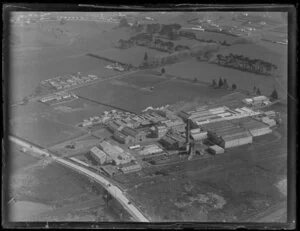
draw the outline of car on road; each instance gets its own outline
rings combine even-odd
[[[128,204],[130,205],[131,203],[129,200]]]

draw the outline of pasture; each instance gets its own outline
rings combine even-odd
[[[127,49],[123,49],[113,48],[101,51],[102,52],[91,52],[99,56],[118,61],[123,63],[130,64],[134,66],[138,66],[142,64],[144,57],[145,53],[147,53],[148,57],[149,60],[155,57],[157,57],[165,55],[165,54],[166,53],[155,50],[146,48],[146,47],[135,46]]]
[[[208,83],[212,83],[213,78],[218,81],[220,77],[226,78],[230,87],[234,82],[238,88],[244,89],[252,91],[254,84],[259,87],[262,93],[268,95],[276,88],[278,92],[283,99],[287,97],[286,89],[287,91],[287,80],[271,76],[256,75],[256,74],[245,72],[238,70],[219,66],[215,64],[211,64],[206,62],[199,62],[196,60],[188,60],[188,61],[166,66],[165,69],[168,74],[184,78],[191,79],[197,78],[199,81],[203,81]]]
[[[220,97],[229,92],[225,90],[217,90],[210,88],[205,85],[195,84],[179,80],[171,80],[162,82],[154,86],[153,90],[144,89],[144,86],[149,86],[150,83],[155,83],[158,79],[156,75],[154,77],[147,75],[147,77],[142,78],[135,77],[130,81],[131,76],[124,78],[119,81],[101,82],[95,85],[75,90],[75,94],[101,102],[129,110],[137,113],[149,106],[155,107],[174,103],[178,101],[188,101],[199,96],[203,101]],[[131,84],[125,83],[129,80]],[[136,86],[134,79],[136,79],[137,83]]]

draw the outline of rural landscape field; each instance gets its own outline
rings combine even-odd
[[[287,14],[283,12],[89,12],[24,12],[11,12],[9,41],[9,79],[8,83],[9,103],[9,171],[7,203],[10,222],[25,221],[62,222],[87,221],[94,222],[111,221],[172,222],[287,222],[287,140],[288,63]]]

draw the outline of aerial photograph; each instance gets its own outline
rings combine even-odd
[[[287,134],[288,98],[288,12],[260,11],[119,11],[78,12],[64,11],[11,11],[9,22],[9,112],[8,125],[9,156],[8,160],[9,176],[7,194],[8,222],[205,222],[244,223],[287,222],[288,143]]]

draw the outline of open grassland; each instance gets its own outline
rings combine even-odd
[[[130,79],[131,75],[120,81],[103,82],[96,85],[76,90],[76,94],[101,102],[129,110],[138,113],[145,108],[149,106],[155,106],[155,107],[173,103],[184,100],[190,100],[196,97],[202,98],[203,101],[220,97],[229,92],[225,90],[215,90],[199,84],[193,84],[188,82],[177,80],[171,80],[162,82],[154,86],[153,90],[146,89],[143,87],[138,87],[142,85],[145,86],[145,85],[149,86],[151,81],[151,77],[147,75],[147,78],[142,78],[147,83],[143,85],[143,80],[139,79],[137,85],[132,81],[129,80],[131,84],[126,83],[126,78]],[[156,75],[154,78],[155,82],[158,80]]]
[[[41,80],[55,77],[55,75],[78,72],[96,74],[100,76],[110,76],[116,72],[103,68],[107,63],[85,56],[86,53],[99,50],[110,49],[116,41],[124,36],[126,39],[128,32],[122,29],[112,30],[115,24],[107,23],[79,22],[69,22],[64,25],[59,25],[59,22],[44,22],[39,24],[26,25],[22,27],[14,25],[12,28],[12,35],[19,37],[19,43],[11,47],[10,52],[10,79],[10,88],[12,93],[10,99],[12,102],[21,100],[25,96],[30,95],[38,85]]]
[[[127,193],[140,207],[151,218],[156,221],[173,221],[177,220],[207,222],[221,222],[256,221],[251,218],[263,211],[267,210],[272,206],[278,203],[286,203],[286,196],[282,193],[283,189],[277,186],[286,176],[287,165],[286,164],[286,146],[282,145],[286,141],[274,136],[271,139],[248,146],[239,147],[228,151],[221,155],[196,160],[189,162],[178,163],[164,167],[155,167],[150,170],[144,170],[142,175],[130,180],[126,184],[128,189]],[[157,170],[167,173],[163,176],[154,174]],[[269,222],[275,217],[268,216]],[[279,168],[277,168],[277,163],[281,163]],[[264,162],[268,162],[265,168]],[[282,212],[286,214],[286,209]]]
[[[104,203],[102,197],[103,189],[91,183],[88,179],[54,163],[49,160],[43,159],[37,159],[31,156],[27,153],[21,153],[16,146],[12,143],[9,159],[9,172],[10,172],[7,189],[9,194],[9,200],[14,196],[15,200],[9,204],[9,212],[8,217],[10,221],[73,221],[77,220],[88,221],[95,221],[101,217],[103,221],[113,220],[110,214],[112,212],[104,210]]]
[[[271,76],[264,76],[233,69],[219,66],[215,64],[212,64],[204,62],[199,62],[196,60],[188,60],[188,61],[177,63],[178,64],[169,65],[165,67],[166,73],[176,76],[193,80],[195,78],[199,80],[211,84],[214,78],[217,82],[220,77],[226,78],[230,88],[233,83],[237,84],[237,88],[245,89],[252,91],[254,84],[261,90],[262,94],[268,95],[276,88],[281,98],[287,98],[287,79],[279,78]]]
[[[24,106],[15,107],[11,113],[11,117],[9,130],[10,133],[19,137],[24,138],[31,142],[44,146],[47,146],[65,140],[70,139],[83,134],[84,132],[74,127],[57,120],[50,110],[51,108],[39,103],[33,103],[28,105]]]

